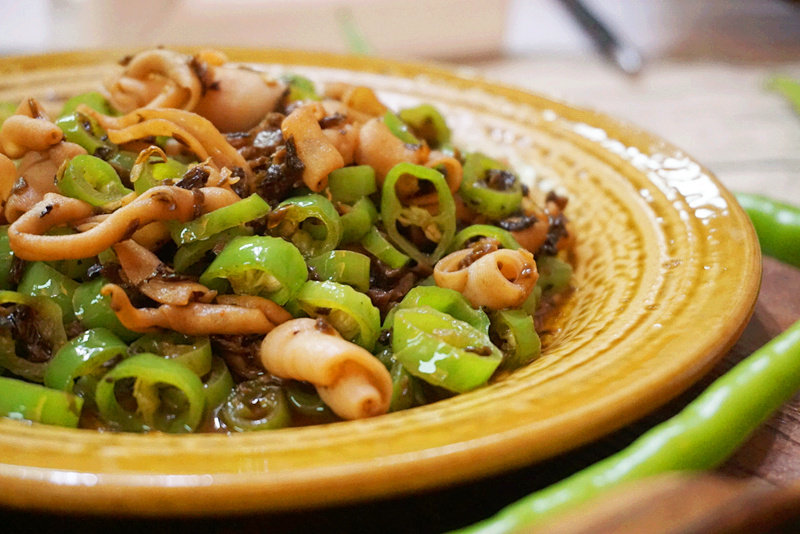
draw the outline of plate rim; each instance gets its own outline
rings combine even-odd
[[[204,515],[215,513],[239,513],[258,510],[282,510],[363,500],[380,496],[399,495],[422,489],[435,488],[521,466],[563,451],[560,447],[541,447],[534,452],[519,453],[509,461],[494,459],[487,462],[484,457],[510,445],[519,448],[531,445],[528,429],[502,436],[495,434],[478,438],[448,450],[431,450],[427,455],[414,452],[330,466],[328,470],[317,468],[276,473],[266,470],[251,473],[191,474],[78,473],[51,468],[8,464],[0,459],[0,479],[7,489],[0,503],[21,508],[73,511],[79,504],[82,511],[95,514],[117,514],[121,512],[144,516],[159,516],[175,514]],[[480,87],[497,96],[541,109],[545,105],[559,116],[576,120],[614,132],[631,146],[657,146],[667,153],[687,153],[668,142],[630,123],[594,110],[571,105],[563,101],[509,85],[496,83],[468,73],[460,67],[307,51],[220,47],[234,61],[322,67],[405,77],[427,76],[455,88]],[[749,247],[750,276],[745,280],[741,298],[744,306],[732,314],[727,337],[696,366],[676,379],[674,392],[655,401],[628,406],[615,422],[605,421],[570,444],[570,448],[577,447],[635,420],[688,388],[708,371],[736,342],[753,313],[760,283],[761,257],[752,226],[732,195],[707,168],[698,163],[703,173],[709,176],[731,208],[731,214],[743,227]],[[5,57],[0,59],[0,74],[45,70],[110,62],[136,50],[107,49]],[[306,488],[310,482],[324,486],[339,486],[339,491],[316,491],[299,500],[282,498],[283,494],[293,488]],[[72,431],[37,427],[34,432],[57,439],[67,437]],[[200,47],[169,47],[181,51],[196,51]],[[10,424],[19,422],[0,421],[0,432]],[[394,477],[402,477],[405,486],[399,488]],[[167,500],[170,506],[154,506]],[[186,435],[176,439],[193,439]]]

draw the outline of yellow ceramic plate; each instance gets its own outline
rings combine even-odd
[[[385,101],[397,107],[420,101],[435,103],[449,119],[458,145],[508,157],[522,176],[547,188],[558,186],[570,196],[568,212],[578,242],[574,252],[575,290],[549,326],[541,359],[486,388],[428,406],[367,420],[235,436],[206,435],[186,436],[114,434],[31,425],[9,420],[0,421],[0,504],[57,510],[153,515],[173,513],[207,514],[231,511],[293,509],[325,503],[356,500],[448,484],[530,463],[572,448],[618,428],[671,399],[700,377],[735,341],[752,312],[760,278],[760,255],[752,228],[729,192],[704,168],[675,147],[618,120],[516,90],[431,67],[360,58],[289,52],[230,50],[231,59],[261,64],[271,72],[295,71],[319,81],[347,81],[375,87]],[[80,53],[0,60],[0,101],[29,94],[48,102],[95,86],[122,54]]]

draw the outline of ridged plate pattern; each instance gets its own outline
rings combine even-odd
[[[30,508],[152,515],[180,512],[194,514],[293,508],[394,494],[451,483],[530,463],[577,446],[620,427],[671,399],[700,377],[734,342],[752,312],[760,278],[760,257],[753,230],[734,199],[707,170],[678,149],[638,129],[605,116],[454,72],[427,66],[297,52],[229,50],[230,57],[274,72],[293,71],[320,81],[348,81],[375,87],[385,101],[396,106],[423,101],[434,103],[447,115],[460,146],[506,157],[528,182],[548,189],[556,186],[571,198],[567,210],[576,237],[574,290],[548,322],[542,358],[485,388],[434,404],[369,420],[234,436],[127,435],[52,428],[0,420],[0,503]],[[47,103],[95,86],[123,53],[100,52],[0,59],[0,100],[32,94]]]

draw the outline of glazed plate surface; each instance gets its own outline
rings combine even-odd
[[[663,140],[606,116],[440,68],[370,59],[284,51],[227,50],[229,57],[275,73],[295,72],[319,82],[340,81],[371,86],[391,108],[430,101],[447,116],[457,146],[507,158],[525,181],[548,190],[555,187],[569,196],[568,214],[577,238],[573,256],[575,288],[559,311],[548,319],[542,358],[485,388],[427,406],[365,420],[241,435],[134,435],[63,429],[0,419],[0,504],[26,508],[140,515],[215,513],[295,509],[327,503],[354,501],[441,486],[532,463],[596,439],[665,403],[701,377],[733,344],[751,315],[760,280],[760,253],[752,227],[730,193],[700,164]],[[46,104],[96,87],[124,52],[92,52],[0,59],[0,101],[33,95]]]

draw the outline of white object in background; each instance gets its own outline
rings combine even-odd
[[[353,52],[351,37],[360,36],[369,46],[369,51],[377,56],[447,58],[498,53],[502,50],[508,0],[271,0],[49,0],[50,32],[34,51],[110,47],[145,47],[157,45],[200,45],[285,48],[342,52]],[[13,49],[0,30],[0,51]],[[39,22],[32,19],[22,22],[31,25]],[[0,0],[0,4],[10,4],[12,0]]]

